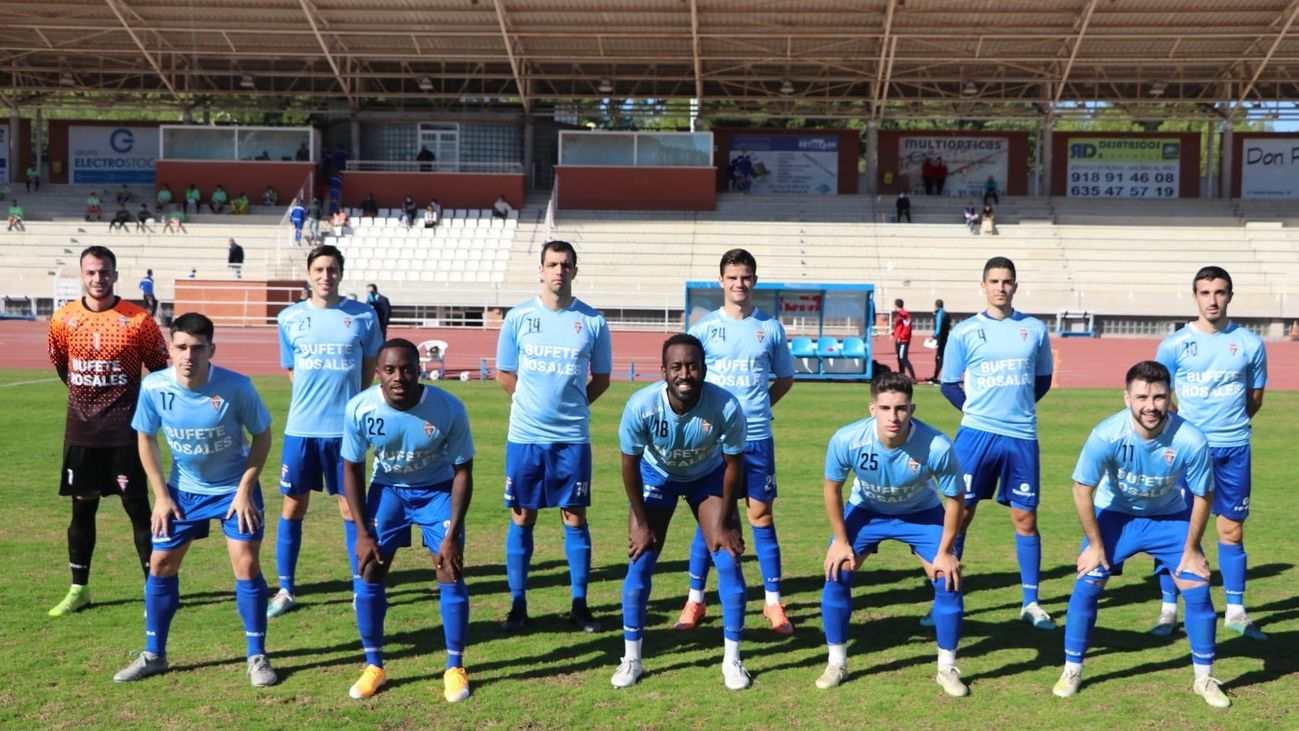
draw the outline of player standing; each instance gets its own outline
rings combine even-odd
[[[113,678],[119,682],[135,681],[167,671],[166,648],[170,625],[180,603],[179,570],[193,540],[208,537],[211,519],[220,520],[235,580],[236,605],[244,626],[247,649],[247,673],[254,687],[274,685],[278,678],[268,663],[265,650],[267,585],[258,560],[264,526],[263,500],[258,480],[271,446],[270,415],[248,377],[210,363],[215,350],[213,322],[199,313],[187,313],[175,319],[170,327],[172,368],[149,375],[143,381],[132,425],[138,433],[139,453],[154,493],[152,553],[145,594],[146,618],[146,649]],[[161,428],[173,457],[170,477],[164,478],[158,433]]]
[[[913,382],[917,380],[914,368],[909,358],[913,328],[911,314],[906,310],[902,299],[895,299],[894,323],[892,329],[891,334],[895,344],[895,351],[898,363],[897,372],[906,374]]]
[[[1268,637],[1249,620],[1244,607],[1247,558],[1243,543],[1243,525],[1249,514],[1251,490],[1251,419],[1262,407],[1267,377],[1266,353],[1261,338],[1230,320],[1227,311],[1233,295],[1232,277],[1218,266],[1205,266],[1195,274],[1192,287],[1199,314],[1197,319],[1165,338],[1158,347],[1156,359],[1171,372],[1179,414],[1200,429],[1208,439],[1213,454],[1214,496],[1212,511],[1216,516],[1220,567],[1226,598],[1225,628],[1259,641]],[[1170,636],[1176,623],[1176,589],[1170,576],[1161,573],[1163,603],[1153,634]]]
[[[704,345],[708,382],[721,386],[737,397],[744,409],[747,426],[745,446],[745,480],[738,497],[746,499],[748,520],[753,532],[754,546],[764,583],[764,614],[774,631],[785,636],[793,633],[793,627],[785,612],[780,591],[782,565],[773,512],[777,491],[774,442],[771,428],[772,408],[793,386],[794,365],[780,321],[755,307],[751,296],[757,281],[755,258],[743,248],[724,252],[719,265],[719,281],[723,296],[723,306],[699,319],[688,331]],[[705,614],[704,589],[711,557],[702,527],[697,528],[691,547],[689,565],[689,597],[674,628],[687,629],[695,627]]]
[[[1188,421],[1169,411],[1169,371],[1158,362],[1142,361],[1127,371],[1124,398],[1126,408],[1102,421],[1089,435],[1074,471],[1073,500],[1085,537],[1077,563],[1077,577],[1067,609],[1065,635],[1066,666],[1052,693],[1060,697],[1074,696],[1081,682],[1084,658],[1096,620],[1099,598],[1110,575],[1120,573],[1123,561],[1141,551],[1150,554],[1161,568],[1172,573],[1187,602],[1186,623],[1195,680],[1192,688],[1212,707],[1231,705],[1211,671],[1215,653],[1215,617],[1208,585],[1211,572],[1200,546],[1213,498],[1212,456],[1205,436]],[[1182,478],[1193,498],[1189,515],[1177,481]]]
[[[735,502],[744,484],[744,447],[746,424],[742,406],[734,396],[721,387],[706,382],[705,352],[697,337],[678,333],[665,341],[662,354],[663,381],[636,391],[625,406],[619,429],[622,478],[629,502],[629,566],[622,593],[624,654],[611,682],[616,689],[634,686],[642,673],[642,638],[654,567],[661,553],[678,498],[684,496],[703,531],[718,573],[724,630],[723,676],[726,687],[735,691],[749,687],[751,680],[738,654],[744,621],[745,587],[739,561],[743,548]]]
[[[101,497],[118,495],[131,523],[135,547],[144,573],[148,577],[150,552],[150,512],[145,475],[131,423],[141,383],[141,366],[155,372],[167,366],[167,349],[157,325],[147,311],[113,294],[118,277],[115,254],[101,245],[83,249],[79,260],[84,296],[59,308],[51,317],[48,332],[49,358],[69,391],[59,495],[72,497],[72,516],[66,533],[72,584],[64,599],[48,611],[49,616],[63,616],[91,604],[88,582],[96,538],[96,515]]]
[[[466,699],[470,692],[462,660],[468,633],[468,593],[463,578],[464,519],[472,496],[472,462],[474,451],[467,414],[460,400],[436,387],[419,384],[420,360],[416,346],[401,338],[384,343],[378,362],[379,387],[366,390],[347,402],[342,452],[346,500],[359,525],[355,548],[360,568],[355,604],[358,628],[367,662],[361,676],[348,693],[354,699],[370,698],[386,681],[383,655],[384,621],[388,604],[385,583],[398,547],[409,546],[411,524],[420,528],[424,546],[431,552],[438,583],[440,606],[448,655],[444,677],[444,700],[453,703]],[[363,488],[366,454],[374,449],[374,469],[368,492]]]
[[[296,605],[295,570],[302,542],[302,523],[308,508],[311,492],[323,490],[336,498],[344,524],[346,548],[355,585],[358,577],[355,551],[356,527],[342,494],[343,461],[339,453],[343,431],[343,413],[348,400],[373,382],[376,357],[382,344],[377,316],[370,305],[341,297],[338,286],[344,271],[344,255],[333,245],[315,246],[307,255],[307,277],[311,296],[281,311],[277,317],[281,365],[289,370],[292,390],[282,455],[280,490],[284,498],[277,534],[276,557],[280,587],[267,606],[268,617],[277,617]]]
[[[826,669],[815,684],[821,690],[839,686],[846,677],[847,644],[853,577],[868,555],[876,552],[880,543],[890,539],[906,543],[918,557],[934,589],[933,615],[937,632],[938,666],[936,680],[948,695],[959,697],[969,694],[954,663],[964,609],[960,587],[961,569],[953,548],[964,507],[960,471],[952,444],[939,430],[911,417],[914,412],[912,381],[900,373],[883,373],[871,382],[870,416],[840,428],[830,440],[826,455],[823,487],[825,506],[833,534],[824,562],[826,580],[822,598],[822,616],[830,658]],[[846,510],[841,490],[850,471],[856,473]]]
[[[1017,288],[1015,265],[1006,257],[993,257],[985,263],[981,284],[988,308],[954,327],[945,352],[941,391],[963,414],[954,442],[965,483],[965,515],[956,544],[957,557],[963,556],[964,537],[980,501],[994,497],[999,503],[1009,506],[1014,528],[1022,591],[1021,618],[1041,630],[1055,629],[1054,621],[1038,604],[1038,586],[1041,558],[1041,541],[1036,519],[1040,485],[1040,461],[1036,430],[1036,404],[1050,389],[1053,363],[1046,326],[1038,319],[1013,309],[1013,298]]]
[[[572,283],[577,273],[577,255],[570,242],[549,240],[542,248],[539,272],[540,296],[511,309],[504,319],[498,340],[496,380],[512,398],[506,453],[504,502],[511,519],[505,540],[507,579],[512,598],[511,610],[500,626],[511,633],[521,630],[528,620],[526,592],[528,572],[533,552],[533,531],[539,509],[558,507],[564,527],[572,597],[570,622],[588,633],[601,629],[588,608],[586,599],[591,560],[591,537],[585,514],[591,499],[590,405],[609,388],[612,359],[610,331],[602,315],[572,295]]]

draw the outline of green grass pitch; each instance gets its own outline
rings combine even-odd
[[[233,600],[233,581],[220,538],[197,543],[181,572],[182,606],[171,629],[169,674],[132,685],[113,684],[110,676],[143,647],[142,590],[125,518],[114,499],[101,507],[91,609],[59,620],[45,616],[66,590],[65,531],[69,506],[56,495],[65,392],[49,371],[0,371],[0,408],[7,436],[0,444],[9,517],[0,526],[7,578],[0,587],[0,632],[8,679],[0,695],[0,726],[12,728],[509,728],[879,728],[1024,727],[1295,728],[1299,683],[1295,663],[1299,602],[1294,589],[1294,521],[1286,515],[1299,413],[1299,394],[1271,393],[1255,424],[1254,514],[1247,526],[1250,614],[1272,637],[1264,644],[1219,631],[1217,671],[1235,706],[1216,712],[1193,695],[1185,634],[1166,640],[1145,635],[1157,610],[1158,593],[1144,557],[1133,560],[1104,596],[1081,694],[1066,701],[1050,695],[1063,660],[1063,630],[1042,633],[1015,621],[1020,592],[1008,511],[985,504],[971,531],[966,550],[966,616],[958,658],[972,696],[949,699],[934,682],[933,633],[916,625],[932,598],[916,560],[894,542],[865,564],[855,592],[848,683],[830,692],[813,688],[825,660],[819,615],[822,557],[828,529],[820,497],[825,442],[834,429],[866,413],[865,385],[799,384],[777,408],[778,482],[777,524],[783,551],[785,597],[797,630],[789,639],[771,634],[760,614],[761,590],[752,553],[744,558],[751,598],[743,653],[755,685],[740,694],[725,690],[720,675],[720,615],[711,578],[709,617],[692,633],[669,630],[686,593],[685,559],[694,521],[680,509],[656,575],[645,642],[645,675],[637,687],[615,692],[608,681],[621,653],[620,592],[625,569],[626,507],[618,474],[617,421],[633,386],[617,383],[594,407],[595,499],[590,514],[595,548],[590,600],[607,630],[594,636],[571,632],[563,618],[570,597],[559,516],[546,511],[538,524],[530,590],[531,627],[523,636],[506,636],[497,628],[509,605],[502,557],[506,518],[500,502],[508,400],[492,383],[447,383],[468,405],[477,445],[476,492],[468,518],[467,577],[471,599],[471,641],[465,657],[474,695],[455,707],[441,701],[442,637],[431,567],[422,548],[400,552],[391,578],[386,650],[389,685],[364,703],[346,697],[362,666],[338,518],[331,500],[313,500],[299,567],[300,608],[270,624],[267,642],[282,684],[262,691],[247,686],[242,632]],[[1086,432],[1123,403],[1118,389],[1054,391],[1041,404],[1043,605],[1063,623],[1080,534],[1069,495],[1069,475]],[[264,484],[269,526],[262,554],[264,571],[274,584],[274,527],[281,500],[274,485],[280,445],[275,444]],[[920,388],[918,416],[952,434],[959,416],[933,388]],[[290,384],[281,376],[255,379],[280,428],[286,412]],[[1210,526],[1205,549],[1216,568],[1216,541]],[[1215,573],[1214,603],[1220,613],[1224,599]]]

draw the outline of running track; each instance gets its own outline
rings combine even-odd
[[[1052,344],[1057,356],[1056,386],[1066,388],[1121,387],[1124,372],[1136,360],[1153,356],[1158,341],[1151,339],[1053,339]],[[253,328],[222,328],[217,331],[218,355],[216,359],[221,365],[251,375],[280,374],[276,333],[272,327]],[[416,342],[435,338],[449,342],[446,365],[452,374],[466,369],[477,377],[480,359],[494,359],[497,331],[459,329],[447,330],[392,328],[390,337],[404,337]],[[0,321],[0,368],[50,368],[46,352],[46,321]],[[612,339],[615,359],[614,379],[626,380],[630,363],[635,363],[638,379],[655,375],[665,332],[615,332]],[[1266,343],[1269,362],[1269,390],[1299,391],[1299,342],[1282,341]],[[933,371],[933,352],[916,346],[913,361],[919,377],[927,378]],[[896,365],[892,345],[886,337],[874,340],[876,359],[890,366]]]

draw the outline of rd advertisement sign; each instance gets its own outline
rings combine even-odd
[[[744,152],[748,153],[753,171],[751,191],[765,193],[835,195],[838,191],[838,138],[834,136],[806,135],[735,135],[731,140],[728,160],[737,160]]]
[[[1077,137],[1071,137],[1068,144],[1067,193],[1070,197],[1146,198],[1178,198],[1180,186],[1181,141],[1175,138]]]
[[[1249,138],[1244,140],[1242,147],[1241,172],[1241,197],[1265,199],[1299,199],[1299,138],[1289,137],[1285,138]]]
[[[935,166],[944,166],[947,170],[941,187],[942,195],[982,200],[984,186],[989,176],[993,176],[999,191],[1004,191],[1007,182],[1010,141],[1008,137],[960,136],[901,136],[898,142],[898,174],[911,194],[923,193],[924,166],[927,159]]]
[[[132,185],[155,183],[155,165],[159,147],[158,127],[143,127],[69,126],[70,182],[74,184],[127,184]]]

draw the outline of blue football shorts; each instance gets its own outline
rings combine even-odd
[[[209,495],[180,491],[168,483],[167,490],[182,515],[182,519],[169,518],[168,537],[152,536],[152,548],[158,551],[172,551],[191,541],[208,537],[210,533],[210,520],[220,520],[223,532],[227,539],[244,542],[262,541],[264,533],[264,508],[260,486],[255,486],[252,492],[253,504],[262,516],[257,529],[250,533],[240,533],[238,516],[234,514],[227,517],[236,493]]]
[[[343,460],[340,453],[342,437],[304,437],[285,434],[284,439],[280,480],[280,493],[287,495],[300,495],[307,492],[324,490],[329,495],[343,495]]]
[[[367,493],[367,511],[370,516],[381,555],[392,556],[398,548],[411,546],[411,525],[420,527],[423,544],[432,553],[436,553],[445,537],[452,514],[452,480],[423,487],[395,487],[372,484]],[[464,543],[463,525],[456,540],[463,549]]]
[[[591,448],[589,443],[524,444],[507,442],[506,450],[504,503],[506,508],[519,508],[533,510],[552,507],[568,508],[589,506],[591,501],[591,485],[592,467]]]
[[[654,509],[671,511],[675,509],[678,499],[683,497],[690,506],[694,507],[709,497],[722,497],[725,471],[725,462],[706,475],[695,480],[686,482],[673,481],[660,474],[642,459],[641,464],[641,473],[643,484],[643,499],[646,506]]]
[[[996,495],[997,502],[1022,510],[1035,511],[1039,502],[1040,480],[1040,463],[1038,441],[1021,439],[961,426],[958,430],[954,443],[956,454],[963,471],[965,490],[965,505],[969,507]]]

